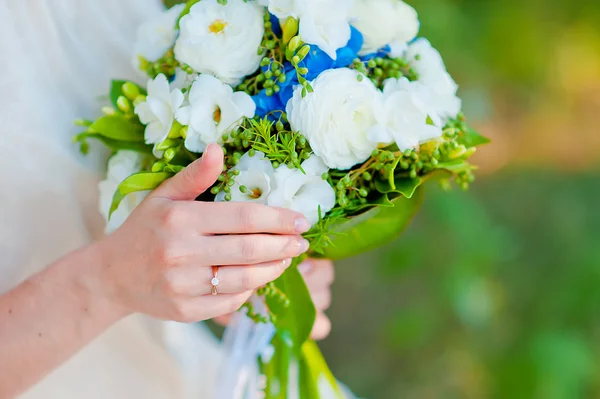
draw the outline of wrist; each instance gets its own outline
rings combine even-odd
[[[89,246],[78,251],[73,254],[76,259],[77,266],[82,272],[78,273],[77,284],[81,293],[85,300],[91,304],[109,321],[115,322],[133,313],[120,304],[116,292],[116,286],[110,270],[114,265],[104,248],[102,240],[94,243]]]

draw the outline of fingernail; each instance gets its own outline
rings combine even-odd
[[[299,242],[299,252],[300,254],[304,253],[308,250],[310,245],[309,242],[305,239],[301,239]]]
[[[307,260],[303,262],[298,266],[298,270],[299,270],[301,274],[305,275],[309,273],[312,270],[313,266],[312,262],[308,260]]]
[[[301,234],[307,232],[310,228],[311,227],[307,219],[303,218],[299,218],[295,220],[295,230],[296,232]]]
[[[282,261],[283,266],[287,268],[288,267],[291,265],[292,261],[292,259],[286,259]]]

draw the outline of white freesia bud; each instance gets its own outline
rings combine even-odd
[[[177,60],[190,66],[197,72],[214,75],[227,84],[236,85],[240,83],[243,78],[255,72],[258,68],[262,57],[257,51],[261,44],[264,33],[263,8],[254,2],[246,2],[242,0],[228,0],[227,5],[221,5],[215,0],[203,0],[192,6],[189,13],[180,20],[180,35],[176,42],[175,49],[175,56]]]
[[[184,99],[182,92],[178,89],[171,90],[165,75],[160,74],[153,80],[148,80],[147,89],[148,94],[145,101],[139,103],[135,108],[135,114],[137,114],[142,124],[146,125],[145,134],[145,140],[147,144],[156,144],[164,141],[167,137],[173,125],[175,112],[180,108],[183,103]]]
[[[99,190],[100,196],[99,205],[101,213],[108,222],[106,226],[106,232],[109,233],[117,229],[127,218],[149,193],[149,191],[136,192],[128,194],[120,203],[118,207],[112,214],[109,221],[109,213],[114,195],[120,183],[121,183],[130,176],[141,171],[144,158],[142,154],[133,151],[121,150],[109,159],[106,179],[99,183]]]
[[[242,156],[239,163],[232,169],[241,171],[235,178],[235,183],[231,188],[231,201],[238,202],[253,202],[261,204],[266,204],[269,195],[274,186],[274,176],[275,170],[269,160],[265,158],[265,154],[261,152],[257,152],[252,157],[247,153]],[[220,192],[215,199],[217,201],[225,201],[225,192]],[[242,186],[244,187],[244,192],[240,191]]]
[[[358,72],[345,68],[328,70],[322,73],[311,83],[314,92],[302,97],[302,88],[296,89],[292,98],[287,105],[287,113],[292,129],[305,136],[314,152],[321,157],[328,167],[336,169],[347,169],[366,160],[377,146],[366,137],[370,128],[376,124],[375,115],[375,110],[381,100],[381,93],[369,79],[365,78],[358,82]]]
[[[176,115],[177,121],[183,125],[188,127],[187,136],[185,140],[185,147],[192,152],[203,152],[208,144],[221,142],[221,136],[239,126],[239,122],[245,117],[252,118],[255,113],[256,105],[250,96],[244,92],[233,92],[232,88],[210,75],[201,74],[193,83],[188,98],[189,104],[181,108]]]
[[[299,19],[299,34],[304,42],[317,46],[335,60],[336,56],[336,50],[345,46],[349,41],[351,34],[349,22],[349,15],[352,5],[352,0],[261,0],[261,4],[267,5],[270,12],[280,19],[290,17]]]
[[[430,105],[431,97],[426,87],[419,82],[410,82],[405,77],[398,79],[388,79],[385,83],[383,93],[383,104],[376,112],[378,124],[369,131],[369,139],[376,143],[390,144],[395,142],[400,150],[416,148],[421,143],[442,136],[441,122],[435,111]]]
[[[151,62],[156,61],[164,55],[168,49],[172,47],[177,37],[176,23],[186,4],[179,4],[161,13],[155,17],[143,23],[137,30],[137,38],[134,49],[135,53],[134,65],[138,66],[138,56],[142,56],[147,60]]]
[[[360,55],[370,54],[388,45],[396,46],[400,45],[404,45],[416,37],[420,25],[417,13],[413,7],[400,0],[355,0],[354,6],[352,12],[352,23],[363,35],[364,42],[361,50]]]
[[[327,181],[323,180],[322,175],[328,171],[328,168],[318,156],[313,155],[301,164],[305,174],[299,169],[291,169],[284,165],[280,166],[275,172],[275,188],[270,195],[268,199],[268,205],[290,209],[303,214],[311,224],[315,224],[318,220],[319,207],[323,216],[335,206],[335,193],[333,189]]]
[[[432,106],[445,123],[450,118],[455,118],[460,111],[462,106],[460,98],[457,97],[458,86],[447,71],[441,55],[430,43],[427,39],[420,38],[408,46],[404,56],[418,74],[418,81],[424,84],[431,93],[430,100]]]

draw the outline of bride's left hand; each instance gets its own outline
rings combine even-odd
[[[321,340],[326,338],[329,334],[331,330],[331,322],[324,312],[328,309],[331,303],[331,286],[334,280],[334,269],[333,264],[330,260],[316,259],[309,259],[302,263],[298,268],[304,278],[314,303],[317,310],[317,317],[310,337],[315,340]],[[231,315],[226,315],[213,320],[219,324],[227,325],[230,319]]]

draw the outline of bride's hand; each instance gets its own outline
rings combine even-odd
[[[311,338],[315,340],[321,340],[326,338],[329,334],[331,330],[331,322],[324,312],[328,309],[331,303],[331,286],[334,280],[334,269],[333,264],[330,260],[316,259],[310,259],[299,265],[299,270],[304,277],[317,311],[317,317],[311,333]],[[214,321],[222,326],[226,326],[230,322],[231,314],[215,318]]]
[[[287,210],[249,203],[199,202],[193,199],[212,186],[223,170],[223,154],[219,146],[211,145],[206,151],[202,160],[198,160],[154,191],[133,213],[120,229],[97,244],[97,253],[103,260],[101,292],[127,313],[140,312],[159,318],[184,322],[193,322],[212,318],[235,311],[245,302],[255,289],[279,277],[291,263],[290,259],[308,250],[308,242],[299,235],[309,229],[309,223],[301,214]],[[212,265],[218,265],[218,295],[211,296]]]

